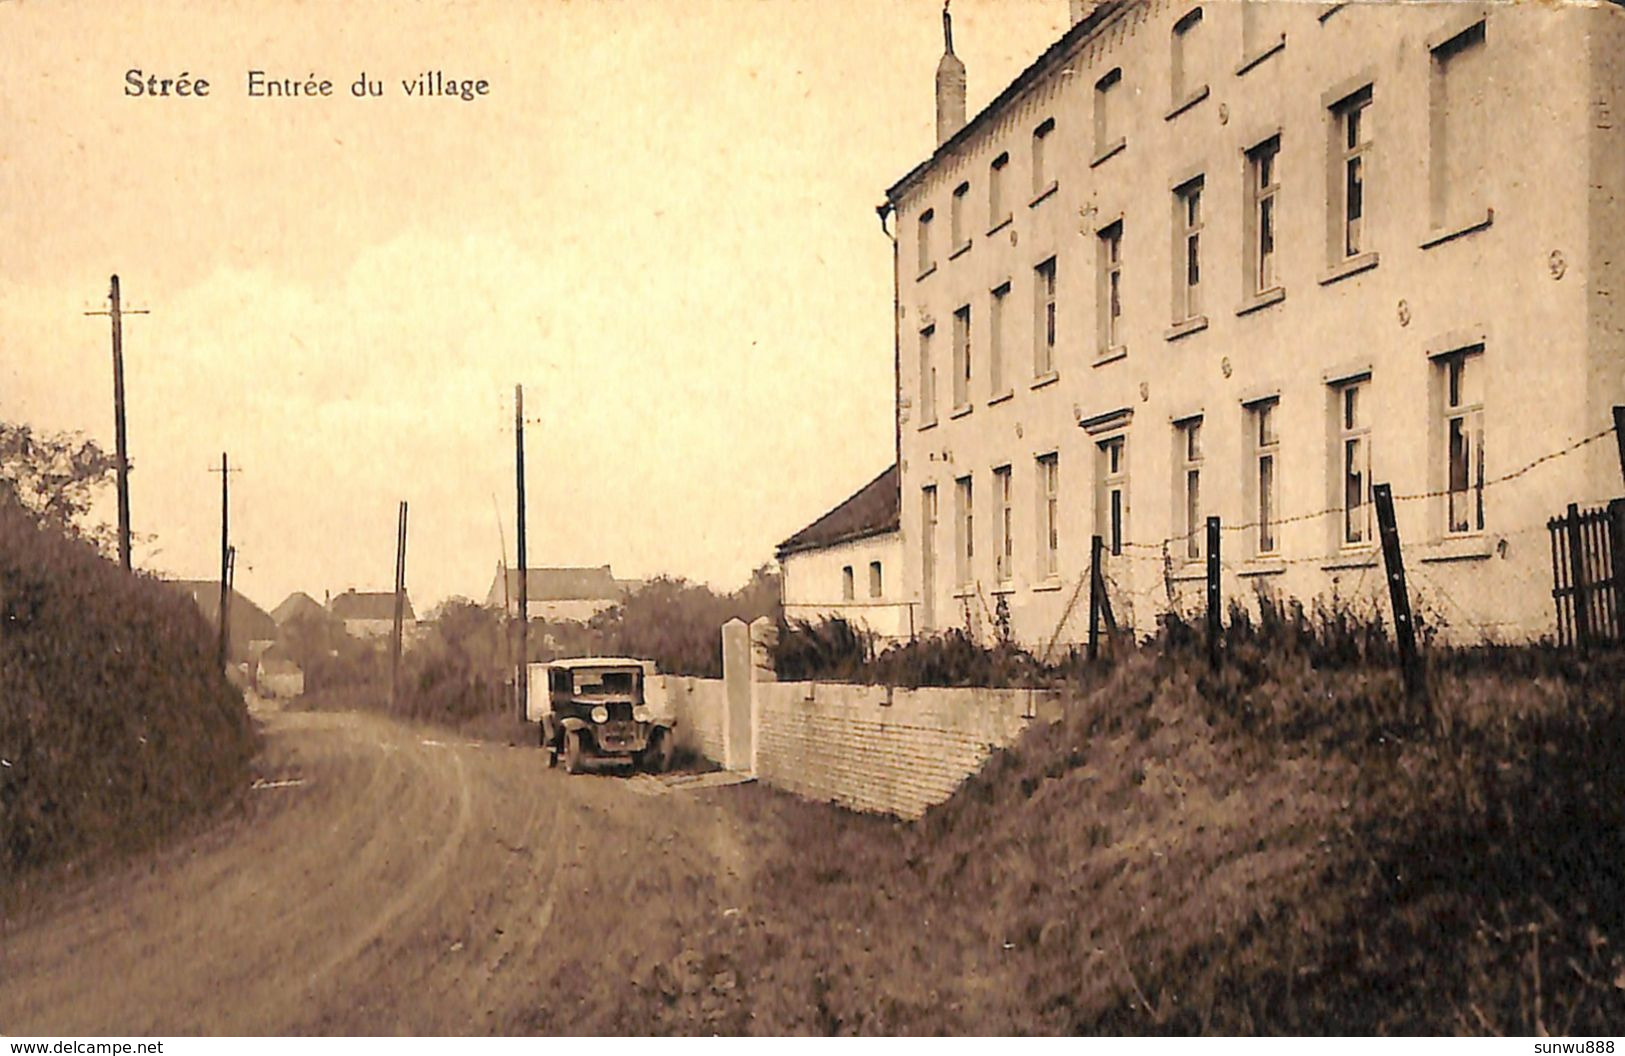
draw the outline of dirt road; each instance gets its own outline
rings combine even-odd
[[[537,749],[470,740],[365,714],[264,713],[266,745],[246,811],[196,838],[54,901],[0,932],[0,1034],[556,1033],[629,1028],[616,1017],[617,994],[677,953],[682,929],[705,917],[735,912],[746,888],[744,844],[725,802],[738,788],[648,796],[623,777],[550,772]]]

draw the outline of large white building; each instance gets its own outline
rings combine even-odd
[[[901,585],[921,630],[984,625],[1003,596],[1018,639],[1075,641],[1085,634],[1091,537],[1101,535],[1116,617],[1144,633],[1167,606],[1201,607],[1206,517],[1221,517],[1224,595],[1378,600],[1386,589],[1372,512],[1372,484],[1391,484],[1412,587],[1424,616],[1458,637],[1516,638],[1549,633],[1554,619],[1547,519],[1572,502],[1600,502],[1622,492],[1609,408],[1625,401],[1625,238],[1625,12],[1613,5],[1118,1],[1075,5],[1072,27],[981,112],[965,120],[965,70],[948,45],[937,71],[938,146],[887,192],[882,212],[896,240]]]

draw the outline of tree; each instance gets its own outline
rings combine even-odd
[[[0,501],[12,501],[40,525],[92,543],[105,554],[111,554],[117,547],[116,529],[105,523],[89,523],[89,512],[97,497],[112,479],[117,467],[115,457],[79,433],[40,433],[28,425],[0,422]]]

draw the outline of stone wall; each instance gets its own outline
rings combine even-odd
[[[1059,716],[1059,695],[1053,691],[932,687],[916,689],[814,682],[775,682],[765,646],[772,624],[763,619],[748,627],[736,620],[724,627],[725,680],[662,676],[649,680],[650,705],[667,710],[678,718],[677,744],[734,770],[753,773],[761,782],[811,799],[838,803],[852,809],[915,818],[948,797],[998,748],[1012,743],[1032,721],[1050,721]],[[733,736],[725,732],[732,713]]]
[[[649,679],[646,686],[647,701],[657,712],[664,711],[677,717],[676,745],[679,750],[687,750],[708,759],[722,762],[723,756],[722,720],[724,715],[725,689],[721,680],[665,675]]]
[[[965,778],[977,771],[993,750],[1012,743],[1032,721],[1058,715],[1057,696],[1043,691],[933,688],[911,689],[822,683],[757,683],[756,776],[765,783],[812,799],[835,802],[853,809],[915,818],[952,795]]]

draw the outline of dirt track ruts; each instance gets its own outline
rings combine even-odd
[[[481,742],[369,715],[265,712],[266,747],[256,765],[266,782],[298,782],[249,791],[247,809],[205,833],[46,902],[0,931],[0,1033],[62,1035],[567,1032],[601,1028],[629,974],[679,948],[679,917],[738,905],[746,864],[720,791],[643,797],[613,775],[566,777],[533,748]],[[578,1012],[547,1001],[553,983],[567,972],[576,992],[582,971],[602,979],[603,991]]]

